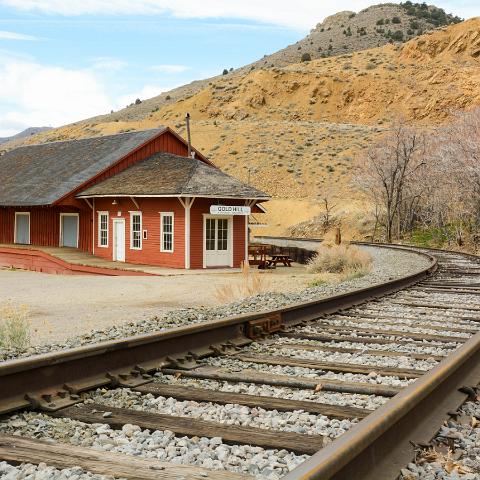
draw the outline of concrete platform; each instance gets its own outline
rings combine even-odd
[[[0,244],[0,266],[17,268],[55,274],[86,275],[131,276],[146,276],[150,275],[157,276],[196,275],[207,273],[212,274],[231,274],[238,273],[240,269],[229,268],[188,270],[109,261],[74,248],[62,247],[50,247],[10,244]]]

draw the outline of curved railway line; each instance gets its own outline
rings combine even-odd
[[[406,464],[413,460],[416,446],[428,444],[450,412],[455,412],[472,393],[480,381],[480,257],[437,250],[421,250],[418,255],[428,256],[429,266],[418,273],[336,297],[291,306],[277,311],[244,315],[42,355],[3,362],[0,368],[0,458],[14,465],[24,462],[62,468],[78,466],[92,473],[130,479],[199,479],[228,480],[253,478],[295,480],[318,479],[395,479]]]

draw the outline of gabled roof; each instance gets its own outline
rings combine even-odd
[[[101,196],[193,196],[223,198],[234,198],[268,200],[269,196],[265,193],[234,178],[216,168],[206,164],[199,160],[166,153],[157,153],[137,163],[117,174],[79,193],[76,197],[83,198]]]
[[[131,152],[167,129],[163,127],[144,131],[138,131],[106,136],[25,146],[14,149],[0,156],[0,205],[19,206],[50,205],[84,183]]]

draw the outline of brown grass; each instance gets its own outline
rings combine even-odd
[[[231,282],[227,284],[217,287],[214,294],[215,298],[221,303],[228,303],[234,300],[250,297],[268,291],[270,284],[267,278],[257,271],[253,271],[247,262],[242,262],[242,268],[241,279],[240,283]]]
[[[18,306],[11,303],[10,301],[0,306],[0,348],[6,348],[25,349],[30,343],[30,337],[29,310],[25,305]]]
[[[371,255],[354,246],[342,245],[336,246],[322,246],[318,248],[317,255],[308,263],[307,270],[312,273],[324,273],[341,274],[343,280],[358,278],[370,272],[372,267],[372,259]]]

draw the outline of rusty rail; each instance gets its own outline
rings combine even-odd
[[[458,389],[465,386],[476,386],[480,380],[480,332],[438,365],[399,393],[391,400],[371,414],[343,435],[285,476],[282,480],[364,480],[393,480],[398,478],[400,469],[413,460],[415,445],[427,445],[450,412],[455,411],[469,396]]]
[[[429,259],[429,265],[421,271],[363,289],[319,300],[295,304],[281,309],[248,314],[187,326],[179,327],[160,332],[104,342],[72,349],[3,362],[0,366],[0,414],[23,408],[34,407],[55,410],[77,402],[79,392],[100,386],[113,385],[132,387],[149,381],[148,372],[167,366],[187,369],[195,366],[195,359],[218,351],[225,352],[245,344],[260,335],[271,333],[285,326],[293,325],[372,300],[415,284],[434,272],[437,267],[436,259],[423,253],[418,254]]]

